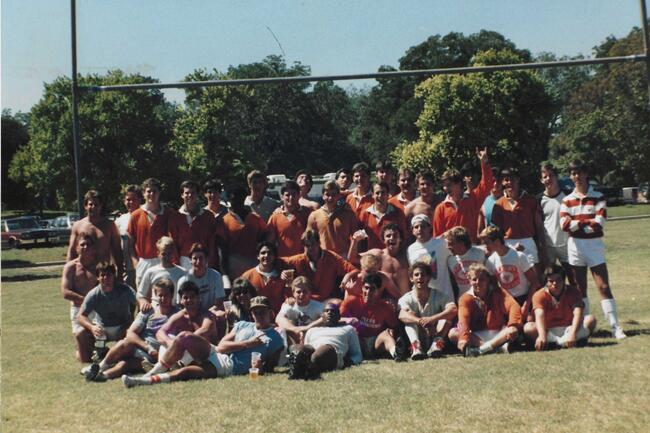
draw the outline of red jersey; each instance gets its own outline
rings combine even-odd
[[[359,218],[361,227],[365,229],[368,235],[368,249],[378,248],[382,250],[385,246],[381,238],[381,231],[384,226],[392,222],[396,224],[401,228],[403,238],[407,232],[407,228],[406,219],[402,211],[389,204],[386,213],[381,215],[376,211],[374,205],[369,207],[361,212]]]
[[[357,269],[352,264],[335,253],[327,250],[322,250],[321,256],[316,264],[315,272],[310,265],[309,259],[305,253],[279,259],[285,263],[288,267],[295,269],[297,276],[305,276],[312,284],[313,289],[311,293],[311,298],[322,302],[328,299],[336,292],[338,287],[337,280],[343,277],[347,273]]]
[[[128,229],[128,233],[132,241],[137,258],[151,259],[155,258],[159,255],[155,243],[163,236],[168,235],[170,219],[176,214],[175,210],[167,206],[161,205],[160,213],[156,214],[146,210],[142,207],[131,213]]]
[[[398,325],[398,321],[396,311],[388,304],[381,300],[376,300],[372,305],[368,304],[359,296],[348,296],[341,305],[340,309],[342,317],[353,317],[359,320],[359,324],[356,328],[360,337],[364,338],[377,336],[387,328],[394,328]]]
[[[215,241],[216,221],[213,213],[204,209],[200,209],[199,213],[192,218],[185,210],[183,206],[179,211],[170,218],[169,227],[169,234],[174,240],[176,247],[178,256],[184,256],[189,257],[191,246],[195,243],[200,243],[209,250],[208,258],[212,259],[215,255]]]
[[[274,314],[278,314],[283,303],[286,298],[292,296],[291,289],[287,287],[284,281],[280,279],[280,273],[282,269],[277,269],[276,274],[267,279],[258,270],[256,266],[243,273],[241,277],[247,279],[255,288],[257,292],[257,295],[268,297],[271,302],[272,309]]]
[[[542,210],[538,200],[524,191],[513,205],[508,197],[503,196],[496,201],[492,213],[492,222],[503,230],[505,239],[515,239],[532,238],[536,235],[535,224],[536,218],[541,218]]]
[[[257,244],[262,240],[266,233],[267,229],[267,224],[259,215],[253,212],[249,212],[243,220],[233,212],[229,211],[223,218],[224,230],[225,228],[224,239],[229,253],[251,258],[256,258],[256,252]]]
[[[533,310],[540,309],[544,310],[544,315],[546,328],[561,327],[571,326],[573,319],[573,310],[577,307],[584,306],[581,295],[577,289],[567,284],[559,299],[555,299],[546,288],[537,291],[533,296],[532,302],[533,306]]]
[[[311,212],[307,207],[300,207],[296,213],[289,213],[279,208],[270,216],[268,223],[268,228],[269,232],[273,233],[277,244],[278,256],[289,256],[301,253],[304,249],[300,238],[307,228],[308,219]]]
[[[487,300],[484,302],[474,295],[471,291],[462,295],[459,299],[458,306],[458,327],[460,334],[459,341],[469,341],[471,331],[490,330],[499,330],[506,326],[515,326],[521,329],[522,323],[522,319],[520,307],[514,298],[504,290],[500,288],[494,288],[489,294]]]

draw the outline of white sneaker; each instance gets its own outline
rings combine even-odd
[[[496,353],[505,354],[509,354],[509,342],[507,342],[502,345],[496,350]]]
[[[84,367],[80,370],[80,374],[85,376],[90,370],[93,364],[91,362],[91,364],[85,367]]]
[[[427,358],[427,355],[423,353],[420,349],[415,349],[412,351],[411,360],[422,360]]]
[[[624,333],[624,332],[620,326],[619,327],[615,327],[613,330],[614,337],[619,340],[624,339],[628,336]]]
[[[134,387],[137,386],[142,384],[140,382],[135,380],[136,379],[132,377],[127,375],[122,375],[121,379],[122,379],[123,384],[128,388]]]

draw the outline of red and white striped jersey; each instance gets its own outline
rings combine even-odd
[[[590,186],[586,195],[582,196],[578,195],[575,190],[563,199],[560,210],[560,221],[562,230],[567,231],[571,237],[585,239],[598,238],[603,236],[603,229],[606,218],[606,201],[602,193],[596,191]]]

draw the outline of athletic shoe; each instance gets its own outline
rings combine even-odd
[[[93,364],[91,364],[89,365],[84,367],[80,370],[80,374],[84,376],[86,375],[88,371],[90,371],[91,368]]]
[[[507,342],[502,345],[496,350],[496,353],[504,354],[508,354],[510,353],[509,348],[509,342]]]
[[[291,380],[302,379],[306,379],[307,377],[309,361],[310,361],[308,354],[302,351],[291,351],[289,354],[289,358],[288,362],[289,366],[289,372],[288,379]]]
[[[402,336],[398,336],[396,340],[395,349],[395,353],[393,359],[397,362],[405,362],[407,359],[407,346],[405,341]]]
[[[96,348],[93,352],[91,359],[93,363],[97,363],[101,362],[108,352],[108,348],[104,347],[105,348]]]
[[[466,346],[464,349],[463,356],[466,357],[476,357],[480,356],[480,352],[478,348],[470,347],[471,346]]]
[[[125,387],[129,388],[141,385],[141,383],[140,382],[135,380],[136,379],[132,377],[127,375],[122,375],[121,379]]]
[[[615,338],[619,340],[624,339],[628,336],[624,333],[624,332],[621,327],[618,326],[613,329],[613,334]]]
[[[94,381],[94,380],[100,372],[100,368],[98,363],[94,363],[90,365],[90,367],[84,374],[86,381],[91,382],[89,381]]]
[[[441,338],[437,338],[432,342],[431,346],[427,352],[427,356],[431,358],[438,358],[442,357],[444,348],[445,346],[444,340]]]
[[[146,359],[143,359],[141,362],[141,366],[145,373],[149,372],[153,368],[155,364]]]
[[[419,360],[423,360],[427,358],[427,354],[423,353],[420,349],[414,349],[411,356],[411,360],[417,361]]]

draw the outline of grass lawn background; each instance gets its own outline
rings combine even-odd
[[[434,431],[500,431],[554,432],[647,431],[650,420],[649,366],[650,352],[650,222],[646,219],[607,223],[606,230],[607,257],[613,291],[617,299],[621,320],[630,338],[619,342],[611,338],[605,325],[595,289],[590,286],[591,308],[600,322],[588,348],[540,353],[519,353],[467,359],[455,355],[443,359],[397,364],[391,361],[368,362],[359,367],[328,374],[319,382],[288,381],[283,371],[254,381],[240,377],[126,389],[119,380],[103,384],[86,383],[79,374],[80,365],[75,361],[67,305],[59,293],[59,270],[2,269],[1,411],[3,432],[160,432],[253,431],[265,432]]]

